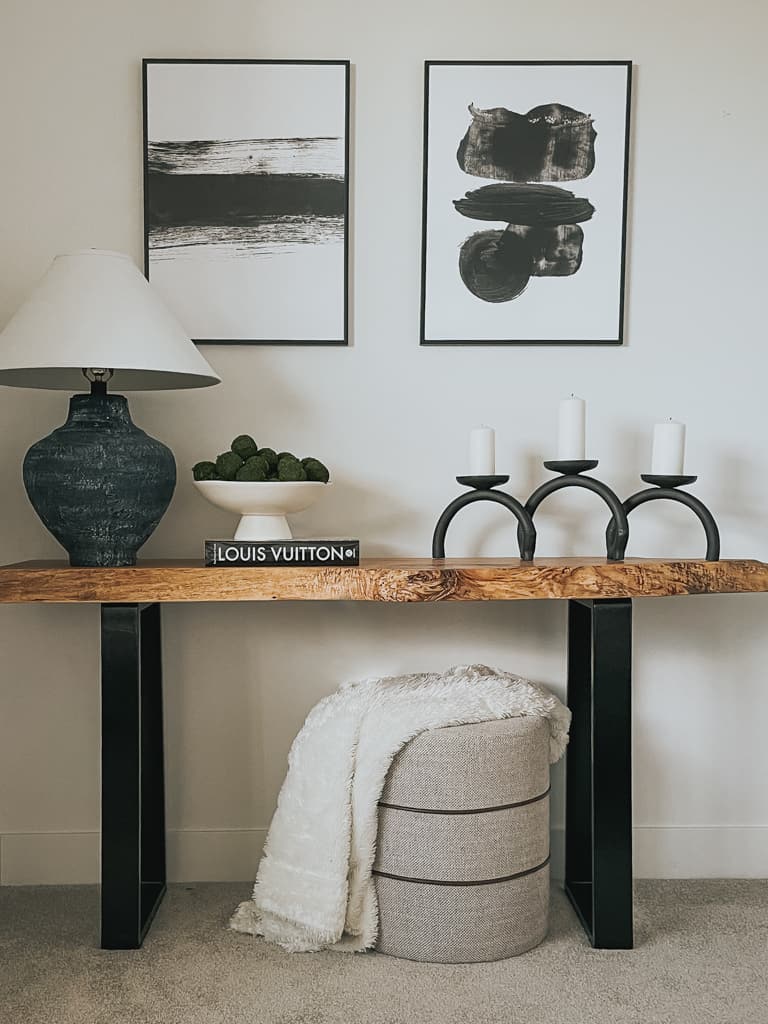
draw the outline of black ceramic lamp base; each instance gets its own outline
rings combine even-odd
[[[172,498],[176,480],[175,460],[170,449],[138,428],[131,419],[126,398],[120,395],[93,393],[71,396],[67,422],[30,448],[23,463],[23,478],[28,497],[44,525],[67,551],[71,566],[115,567],[136,565],[137,552],[158,525]]]

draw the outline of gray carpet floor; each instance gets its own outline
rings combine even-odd
[[[235,904],[248,895],[248,885],[204,884],[172,886],[142,950],[110,952],[97,949],[98,891],[93,887],[0,888],[0,1022],[8,1024],[314,1024],[618,1024],[768,1024],[768,881],[644,881],[636,884],[636,948],[631,951],[591,950],[559,888],[553,891],[550,936],[541,947],[518,958],[491,964],[450,966],[417,964],[374,954],[288,954],[257,939],[227,930],[226,921]]]

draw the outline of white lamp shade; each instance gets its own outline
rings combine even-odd
[[[102,368],[114,370],[109,390],[154,390],[205,387],[221,381],[127,255],[94,249],[57,256],[45,276],[0,334],[0,385],[76,391],[88,388],[82,373],[83,368]]]

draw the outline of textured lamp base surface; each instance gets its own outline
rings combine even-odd
[[[549,901],[549,726],[543,719],[526,717],[427,731],[405,746],[394,760],[382,795],[374,875],[379,905],[378,952],[412,960],[445,963],[486,962],[515,956],[537,946],[547,934]]]
[[[170,449],[135,426],[131,419],[125,397],[118,395],[85,394],[72,396],[67,422],[31,447],[24,460],[23,479],[29,499],[47,529],[67,551],[72,566],[114,567],[135,565],[138,550],[155,530],[173,495],[176,478],[175,462]]]

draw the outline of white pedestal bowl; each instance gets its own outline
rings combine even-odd
[[[292,535],[286,515],[303,511],[315,503],[331,484],[311,481],[279,481],[273,482],[208,480],[210,481],[194,481],[195,487],[211,503],[220,508],[237,514],[241,517],[234,535],[234,540],[263,541],[292,539]]]

